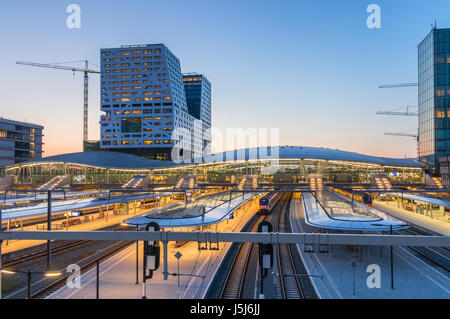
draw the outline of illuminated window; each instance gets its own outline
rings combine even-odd
[[[144,144],[146,145],[153,144],[153,141],[151,140],[144,140]]]
[[[121,101],[124,102],[129,102],[130,100],[130,98],[122,98]]]
[[[121,54],[124,55],[130,55],[130,51],[128,50],[124,50],[126,51],[122,51]]]
[[[140,133],[141,131],[142,126],[142,122],[140,117],[122,117],[121,120],[121,132],[124,133]]]

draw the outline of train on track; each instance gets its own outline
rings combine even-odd
[[[367,206],[372,206],[373,202],[372,196],[368,193],[363,191],[357,190],[353,193],[346,191],[342,189],[330,187],[329,189],[334,191],[342,195],[346,196]]]
[[[272,209],[279,201],[281,197],[281,193],[277,192],[273,192],[264,196],[259,199],[259,208],[260,208],[258,213],[261,214],[266,215],[264,214],[269,214]]]

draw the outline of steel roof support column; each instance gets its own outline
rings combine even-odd
[[[47,231],[51,231],[51,192],[49,189],[48,193],[47,202],[48,200],[47,211]],[[47,269],[50,269],[51,265],[51,241],[49,240],[47,240]]]

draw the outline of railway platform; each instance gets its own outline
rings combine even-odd
[[[184,298],[189,299],[202,298],[228,249],[231,244],[227,243],[219,246],[219,250],[198,250],[197,243],[192,242],[176,248],[173,242],[168,246],[168,257],[169,273],[177,273],[177,260],[174,255],[179,251],[182,255],[180,262],[180,272],[187,276],[168,276],[168,280],[163,280],[162,266],[154,273],[153,278],[147,281],[148,298],[163,299],[177,299]],[[133,245],[100,264],[100,290],[99,294],[101,299],[138,299],[142,297],[142,270],[141,257],[139,261],[139,284],[136,284],[136,249]],[[49,299],[95,299],[96,293],[96,270],[92,269],[81,276],[81,287],[71,289],[65,286],[47,297]],[[240,207],[237,212],[238,218],[232,219],[216,224],[218,231],[232,232],[239,231],[245,224],[259,209],[258,200],[253,200]],[[139,251],[139,256],[142,256],[142,244]]]

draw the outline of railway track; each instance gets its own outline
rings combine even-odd
[[[414,254],[414,255],[430,265],[442,271],[448,276],[450,276],[450,251],[448,247],[419,247],[407,246]],[[429,236],[435,234],[428,233],[424,231],[413,226],[408,229],[396,231],[393,233],[401,235],[425,235]]]
[[[206,299],[250,299],[255,298],[257,279],[259,276],[258,259],[259,257],[258,244],[248,243],[243,243],[239,244],[233,244],[224,259],[222,267],[226,267],[223,271],[219,271],[209,289],[206,295]],[[308,277],[296,276],[299,274],[307,274],[300,257],[295,249],[295,245],[279,244],[276,250],[277,252],[276,258],[279,272],[278,296],[283,299],[317,298],[313,288]],[[287,215],[291,194],[284,194],[279,203],[274,207],[269,215],[256,215],[250,220],[242,231],[256,232],[259,224],[265,220],[270,220],[279,232],[290,232],[291,230],[288,221]]]
[[[291,247],[287,244],[278,244],[276,250],[277,254],[278,277],[279,283],[278,288],[278,292],[281,299],[304,299],[305,297],[294,262],[293,252],[291,251]],[[281,204],[280,210],[278,214],[277,231],[280,232],[287,232],[287,219],[288,207],[291,197],[289,193],[287,200],[284,200]]]
[[[258,255],[258,246],[252,243],[241,243],[235,247],[229,266],[225,273],[225,278],[223,279],[223,283],[218,292],[217,298],[222,299],[238,299],[249,298],[249,294],[253,296],[253,291],[249,288],[252,286],[250,282],[251,270],[253,264],[254,266]],[[255,215],[255,218],[252,218],[248,225],[247,229],[244,231],[255,232],[259,223],[265,219],[265,216],[259,216]]]
[[[79,262],[78,264],[80,267],[81,274],[85,273],[96,266],[97,260],[101,261],[110,257],[116,254],[122,250],[126,248],[135,243],[135,242],[124,241],[120,241],[113,244],[105,248],[100,254],[88,257]],[[71,273],[62,276],[56,280],[50,283],[40,282],[35,283],[32,288],[35,290],[32,294],[31,299],[44,299],[46,298],[67,284],[67,280]]]
[[[18,251],[11,253],[5,254],[2,256],[3,260],[2,264],[3,268],[10,268],[14,266],[26,263],[40,258],[46,256],[47,253],[46,244],[39,244],[37,250],[34,250],[32,246],[30,251],[22,254]],[[52,255],[56,255],[78,248],[82,248],[96,241],[83,240],[69,241],[60,240],[56,241],[51,241],[51,251]],[[124,230],[129,228],[121,226],[119,224],[108,226],[98,230],[110,230],[119,231]],[[28,247],[22,250],[28,250]],[[12,253],[13,257],[9,257]]]
[[[63,265],[75,263],[79,266],[82,274],[94,266],[97,260],[106,259],[135,242],[131,241],[104,242],[85,240],[87,241],[80,240],[78,241],[62,241],[54,247],[52,247],[52,257],[58,256],[63,260]],[[56,279],[54,278],[48,278],[43,275],[33,275],[33,282],[31,288],[32,291],[31,298],[44,298],[66,284],[67,279],[71,273],[66,273],[65,269],[61,269],[62,275]],[[13,267],[24,272],[31,268],[33,272],[38,268],[45,269],[45,262],[46,250],[42,249],[24,256],[20,256],[12,259],[6,262],[3,267],[11,269]],[[27,287],[19,287],[19,288],[10,293],[5,293],[3,298],[8,299],[26,298],[27,293]],[[20,278],[23,286],[23,277],[18,273],[7,279],[13,282],[17,282]],[[106,227],[112,230],[121,231],[128,229],[128,227],[117,227],[118,225]],[[66,258],[70,261],[65,262]],[[74,256],[76,256],[73,262]]]

